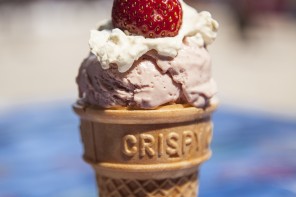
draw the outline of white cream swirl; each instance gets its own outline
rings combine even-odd
[[[195,9],[189,6],[180,0],[183,12],[183,19],[181,27],[177,36],[173,37],[155,38],[146,38],[142,36],[134,35],[129,35],[128,32],[124,32],[117,28],[113,28],[110,20],[103,23],[99,28],[99,30],[91,30],[91,33],[89,43],[92,54],[95,54],[103,69],[108,69],[110,64],[115,64],[118,66],[118,70],[122,73],[128,71],[136,60],[149,51],[155,49],[159,55],[164,56],[175,57],[180,49],[181,48],[184,37],[192,37],[197,42],[199,46],[209,45],[215,40],[219,26],[218,22],[214,20],[209,12],[202,12],[198,13]]]

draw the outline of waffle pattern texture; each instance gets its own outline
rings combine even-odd
[[[98,175],[97,176],[97,182],[99,187],[99,191],[100,197],[197,197],[198,188],[197,173],[193,173],[186,176],[175,178],[171,178],[159,180],[150,179],[144,180],[120,179],[114,179]]]

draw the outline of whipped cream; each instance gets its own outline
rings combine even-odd
[[[132,35],[117,28],[113,28],[111,20],[105,22],[96,30],[91,30],[91,33],[89,43],[91,51],[97,58],[104,70],[110,68],[110,64],[116,64],[118,67],[118,71],[122,73],[127,71],[132,67],[133,63],[150,50],[156,50],[160,56],[176,57],[182,45],[183,39],[186,37],[191,37],[200,47],[211,44],[215,40],[219,26],[218,22],[214,20],[209,12],[202,12],[198,13],[195,9],[189,6],[181,0],[180,1],[183,12],[183,19],[181,27],[177,36],[173,37],[155,38],[147,38],[137,35]]]

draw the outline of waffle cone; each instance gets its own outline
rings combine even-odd
[[[84,147],[84,158],[95,170],[100,197],[196,197],[198,192],[198,173],[200,164],[205,161],[212,155],[209,147],[212,137],[212,125],[210,117],[212,112],[216,109],[216,105],[211,105],[205,109],[201,109],[179,105],[171,105],[159,108],[155,110],[130,110],[124,109],[106,110],[78,105],[73,106],[75,111],[80,117],[81,121],[80,127],[82,140]]]

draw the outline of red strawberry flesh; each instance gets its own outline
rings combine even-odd
[[[112,20],[114,27],[119,28],[124,31],[126,30],[132,34],[141,35],[147,38],[169,37],[173,37],[177,35],[182,23],[182,8],[180,2],[177,0],[114,0],[112,11]]]

